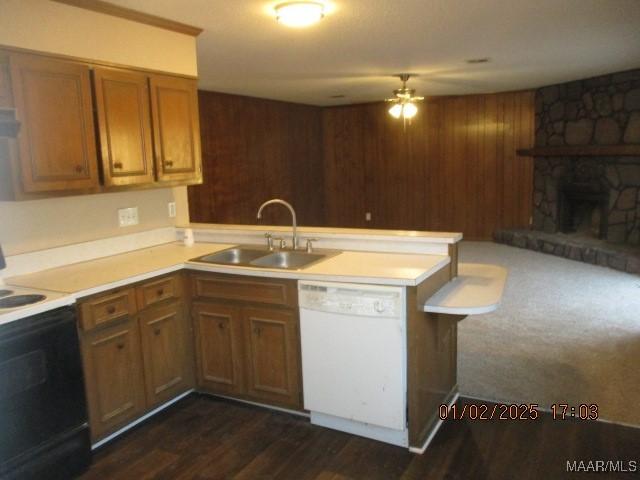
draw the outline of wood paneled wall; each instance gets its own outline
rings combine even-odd
[[[462,231],[467,239],[490,239],[495,228],[528,226],[532,208],[532,159],[515,155],[516,148],[525,148],[533,144],[533,126],[534,116],[533,91],[497,94],[430,98],[423,104],[417,117],[405,129],[401,121],[393,120],[386,111],[389,105],[381,103],[327,108],[323,109],[323,137],[325,180],[325,212],[327,225],[339,226],[403,229]],[[371,222],[365,221],[366,211],[372,214]]]
[[[262,202],[277,197],[289,201],[295,206],[299,223],[306,225],[323,225],[324,204],[321,121],[321,109],[316,107],[203,91],[199,91],[199,99],[204,180],[201,186],[189,187],[189,209],[192,222],[256,224],[256,212]],[[266,224],[291,224],[290,215],[283,207],[266,208],[262,222]]]
[[[268,198],[281,197],[293,203],[298,213],[300,224],[307,225],[453,231],[462,231],[467,239],[490,239],[495,228],[528,226],[532,208],[532,159],[515,155],[516,148],[532,147],[534,114],[533,92],[430,98],[423,104],[417,117],[404,129],[402,122],[391,118],[384,103],[322,108],[209,92],[200,92],[204,185],[189,188],[190,215],[193,222],[242,223],[256,224],[255,214],[259,205]],[[264,223],[289,224],[291,219],[284,209],[275,208],[267,212]],[[365,221],[366,212],[373,214],[370,222]]]

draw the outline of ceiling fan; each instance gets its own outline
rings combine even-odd
[[[415,89],[411,89],[407,87],[407,83],[411,76],[410,74],[400,74],[398,76],[402,82],[402,87],[393,91],[394,94],[393,98],[386,99],[387,102],[392,102],[393,104],[389,109],[389,114],[396,119],[402,118],[404,122],[409,121],[418,113],[418,108],[415,102],[423,101],[425,97],[419,96],[415,96]]]

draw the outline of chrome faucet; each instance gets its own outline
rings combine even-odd
[[[262,214],[262,210],[267,206],[273,204],[280,204],[288,208],[291,214],[292,218],[292,249],[295,250],[298,248],[297,225],[296,214],[294,209],[291,204],[283,200],[279,199],[273,199],[263,203],[260,207],[257,213],[257,220],[261,219]]]

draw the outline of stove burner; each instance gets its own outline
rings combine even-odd
[[[0,291],[0,298],[13,294],[13,292],[12,290],[2,289]]]
[[[18,295],[0,298],[0,308],[14,308],[28,305],[39,302],[47,298],[43,295],[30,294],[28,295]]]

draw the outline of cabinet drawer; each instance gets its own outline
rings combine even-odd
[[[193,274],[192,279],[193,296],[197,297],[229,300],[295,307],[297,306],[297,292],[295,280],[265,279],[259,279],[255,277],[231,275],[213,275]]]
[[[80,304],[81,322],[82,329],[86,331],[94,328],[100,325],[128,316],[134,315],[137,312],[134,289],[127,289],[108,293],[98,297],[94,297]]]
[[[136,288],[137,292],[138,305],[141,310],[147,307],[171,298],[179,298],[181,293],[179,274],[148,282]]]

